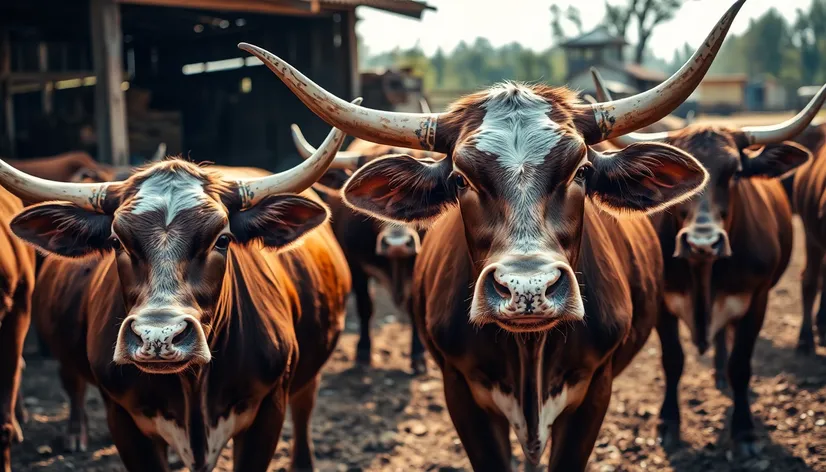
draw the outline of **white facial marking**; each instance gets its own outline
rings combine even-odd
[[[159,173],[151,176],[142,183],[135,197],[135,204],[130,213],[137,214],[161,210],[165,211],[167,226],[171,223],[180,211],[198,206],[209,200],[203,188],[203,181],[191,175],[184,173]]]
[[[483,105],[485,116],[475,136],[475,146],[477,150],[494,155],[504,171],[502,177],[508,184],[509,190],[506,197],[509,202],[507,218],[508,222],[508,233],[513,245],[512,252],[527,253],[539,250],[543,236],[543,213],[536,204],[545,190],[543,182],[534,182],[537,168],[541,166],[552,150],[560,144],[563,132],[559,124],[550,119],[551,105],[528,87],[512,83],[505,83],[491,89]]]
[[[495,155],[508,172],[507,178],[517,180],[532,166],[538,166],[542,164],[549,153],[559,142],[562,133],[559,125],[549,118],[551,107],[548,102],[527,87],[512,83],[506,83],[492,88],[484,105],[486,113],[476,135],[476,149]]]

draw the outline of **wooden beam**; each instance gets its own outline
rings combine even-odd
[[[308,15],[313,14],[311,4],[300,0],[287,0],[276,3],[271,0],[114,0],[120,3],[185,8],[202,9],[257,13],[299,15]]]
[[[357,18],[355,10],[351,10],[343,14],[346,20],[344,24],[348,50],[349,59],[348,63],[350,71],[351,99],[362,95],[361,89],[359,64],[358,43],[356,32],[356,28]]]
[[[129,165],[128,139],[124,93],[121,87],[123,62],[122,53],[123,47],[119,5],[113,0],[90,0],[92,48],[96,75],[95,98],[95,109],[98,144],[98,160],[118,166]]]
[[[49,116],[52,114],[53,106],[53,84],[50,82],[41,82],[42,90],[41,99],[43,112],[45,116]],[[38,68],[41,73],[47,72],[49,68],[48,59],[48,45],[44,42],[40,42],[38,45]]]
[[[4,30],[0,32],[0,103],[2,103],[2,112],[6,137],[9,143],[9,157],[16,158],[16,131],[14,115],[13,97],[11,91],[11,83],[9,79],[11,72],[11,44],[8,31]]]

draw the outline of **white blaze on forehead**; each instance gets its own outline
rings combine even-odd
[[[135,197],[135,204],[130,213],[140,214],[152,211],[164,211],[166,216],[166,225],[170,224],[180,211],[196,207],[208,202],[209,198],[203,188],[204,182],[200,179],[185,172],[175,173],[161,172],[151,176],[142,183]]]
[[[504,83],[491,89],[483,106],[485,113],[483,120],[475,136],[475,146],[477,150],[493,155],[502,167],[502,177],[508,185],[505,197],[508,201],[507,228],[512,252],[529,253],[538,250],[542,243],[544,231],[542,227],[543,214],[537,205],[546,187],[545,182],[531,181],[535,173],[555,147],[559,146],[563,136],[562,127],[550,118],[551,104],[526,86],[513,83]]]
[[[527,166],[539,166],[544,162],[545,158],[559,142],[562,135],[561,127],[550,118],[551,106],[546,100],[525,86],[512,83],[506,83],[494,87],[489,91],[488,98],[484,103],[485,115],[476,135],[476,149],[494,155],[507,171],[509,178],[519,177]]]

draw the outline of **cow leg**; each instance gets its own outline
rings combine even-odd
[[[88,445],[88,422],[85,409],[86,383],[85,379],[74,369],[64,364],[61,364],[60,371],[60,376],[63,388],[69,398],[70,406],[70,414],[67,434],[64,445],[68,452],[83,452],[87,451]]]
[[[824,287],[822,287],[820,293],[821,295],[819,308],[817,313],[816,320],[819,342],[821,346],[826,346],[826,298],[824,295]],[[826,281],[826,264],[822,264],[821,269],[821,281]]]
[[[509,423],[505,417],[486,411],[478,406],[464,377],[457,371],[448,365],[444,369],[444,392],[448,411],[474,471],[505,471],[511,469],[511,453],[509,435]]]
[[[302,388],[302,390],[292,395],[290,399],[290,408],[294,431],[294,439],[292,453],[291,470],[296,471],[313,471],[313,450],[311,434],[311,415],[315,405],[318,386],[319,384],[319,374],[314,379]]]
[[[270,397],[262,401],[255,419],[251,426],[241,434],[233,438],[233,471],[238,472],[263,472],[267,470],[278,444],[284,420],[288,395],[286,389],[277,391]]]
[[[665,376],[665,394],[661,408],[658,429],[659,440],[667,451],[675,449],[681,444],[680,433],[679,386],[680,379],[683,371],[684,363],[684,356],[679,337],[679,321],[677,317],[664,311],[660,316],[656,327],[661,344],[662,356],[661,360]]]
[[[28,291],[21,288],[15,295],[12,309],[4,316],[0,315],[0,361],[0,417],[0,472],[9,472],[11,468],[10,447],[13,442],[19,442],[23,440],[23,434],[15,415],[18,392],[20,387],[22,354],[25,337],[30,323],[30,295]]]
[[[21,358],[20,363],[21,387],[19,387],[17,393],[17,397],[15,405],[15,416],[19,424],[27,424],[29,421],[29,415],[28,411],[25,406],[23,398],[22,389],[22,374],[25,369],[26,365],[25,359]]]
[[[360,325],[360,335],[357,347],[356,360],[358,364],[369,366],[371,363],[371,347],[370,324],[374,309],[373,301],[369,289],[369,277],[358,264],[351,264],[352,284],[352,291],[356,298],[356,304]]]
[[[797,348],[797,351],[802,354],[811,354],[814,349],[814,339],[812,319],[812,312],[815,298],[818,292],[822,262],[824,253],[812,238],[806,237],[806,265],[803,272],[801,284],[802,302],[803,307],[802,314],[802,321]]]
[[[728,373],[733,392],[733,401],[732,436],[736,454],[747,457],[757,456],[758,452],[757,444],[753,421],[748,398],[751,373],[751,361],[756,341],[763,323],[768,299],[768,290],[764,289],[761,293],[756,294],[748,311],[745,316],[736,322],[736,329],[735,340],[728,368]]]
[[[585,471],[588,461],[610,402],[613,376],[610,363],[596,372],[592,379],[586,395],[583,401],[577,409],[570,413],[561,415],[554,424],[552,430],[552,446],[548,472]]]
[[[412,295],[407,304],[407,310],[411,320],[411,368],[414,375],[418,375],[425,374],[427,371],[425,356],[425,349],[418,331],[417,325],[413,319]]]
[[[107,415],[107,421],[110,433],[119,455],[126,469],[131,472],[155,471],[168,472],[169,468],[166,455],[166,448],[146,436],[140,431],[127,411],[103,394]]]
[[[726,368],[728,360],[727,333],[727,328],[723,327],[715,336],[714,342],[715,344],[715,354],[714,359],[715,371],[714,375],[716,388],[721,391],[725,391],[728,385],[727,379]]]

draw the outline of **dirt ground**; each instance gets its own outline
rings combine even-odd
[[[592,457],[592,469],[599,472],[653,470],[692,472],[739,470],[774,471],[826,471],[826,348],[818,348],[817,357],[801,358],[794,351],[800,320],[799,276],[804,260],[798,223],[794,257],[784,278],[772,291],[769,309],[753,362],[754,368],[752,406],[764,443],[762,458],[745,463],[735,463],[727,452],[728,424],[732,402],[714,387],[710,357],[699,358],[683,332],[687,363],[681,386],[684,449],[670,456],[655,442],[655,429],[663,388],[658,339],[655,333],[625,373],[615,381],[612,402]],[[417,470],[450,471],[471,470],[445,408],[438,369],[432,364],[427,375],[416,379],[408,374],[409,321],[390,306],[384,293],[379,292],[374,341],[374,368],[365,370],[354,367],[357,322],[354,314],[348,318],[347,331],[331,361],[327,364],[313,420],[316,467],[321,471],[410,471]],[[26,441],[12,449],[14,471],[120,471],[124,469],[109,438],[98,393],[90,392],[88,403],[90,418],[90,452],[64,455],[61,445],[68,408],[58,380],[56,361],[29,354],[23,381],[24,397],[33,418],[24,428]],[[288,467],[291,431],[289,419],[270,469],[274,471]],[[231,448],[226,449],[216,470],[231,471]],[[517,459],[522,455],[513,439]]]

